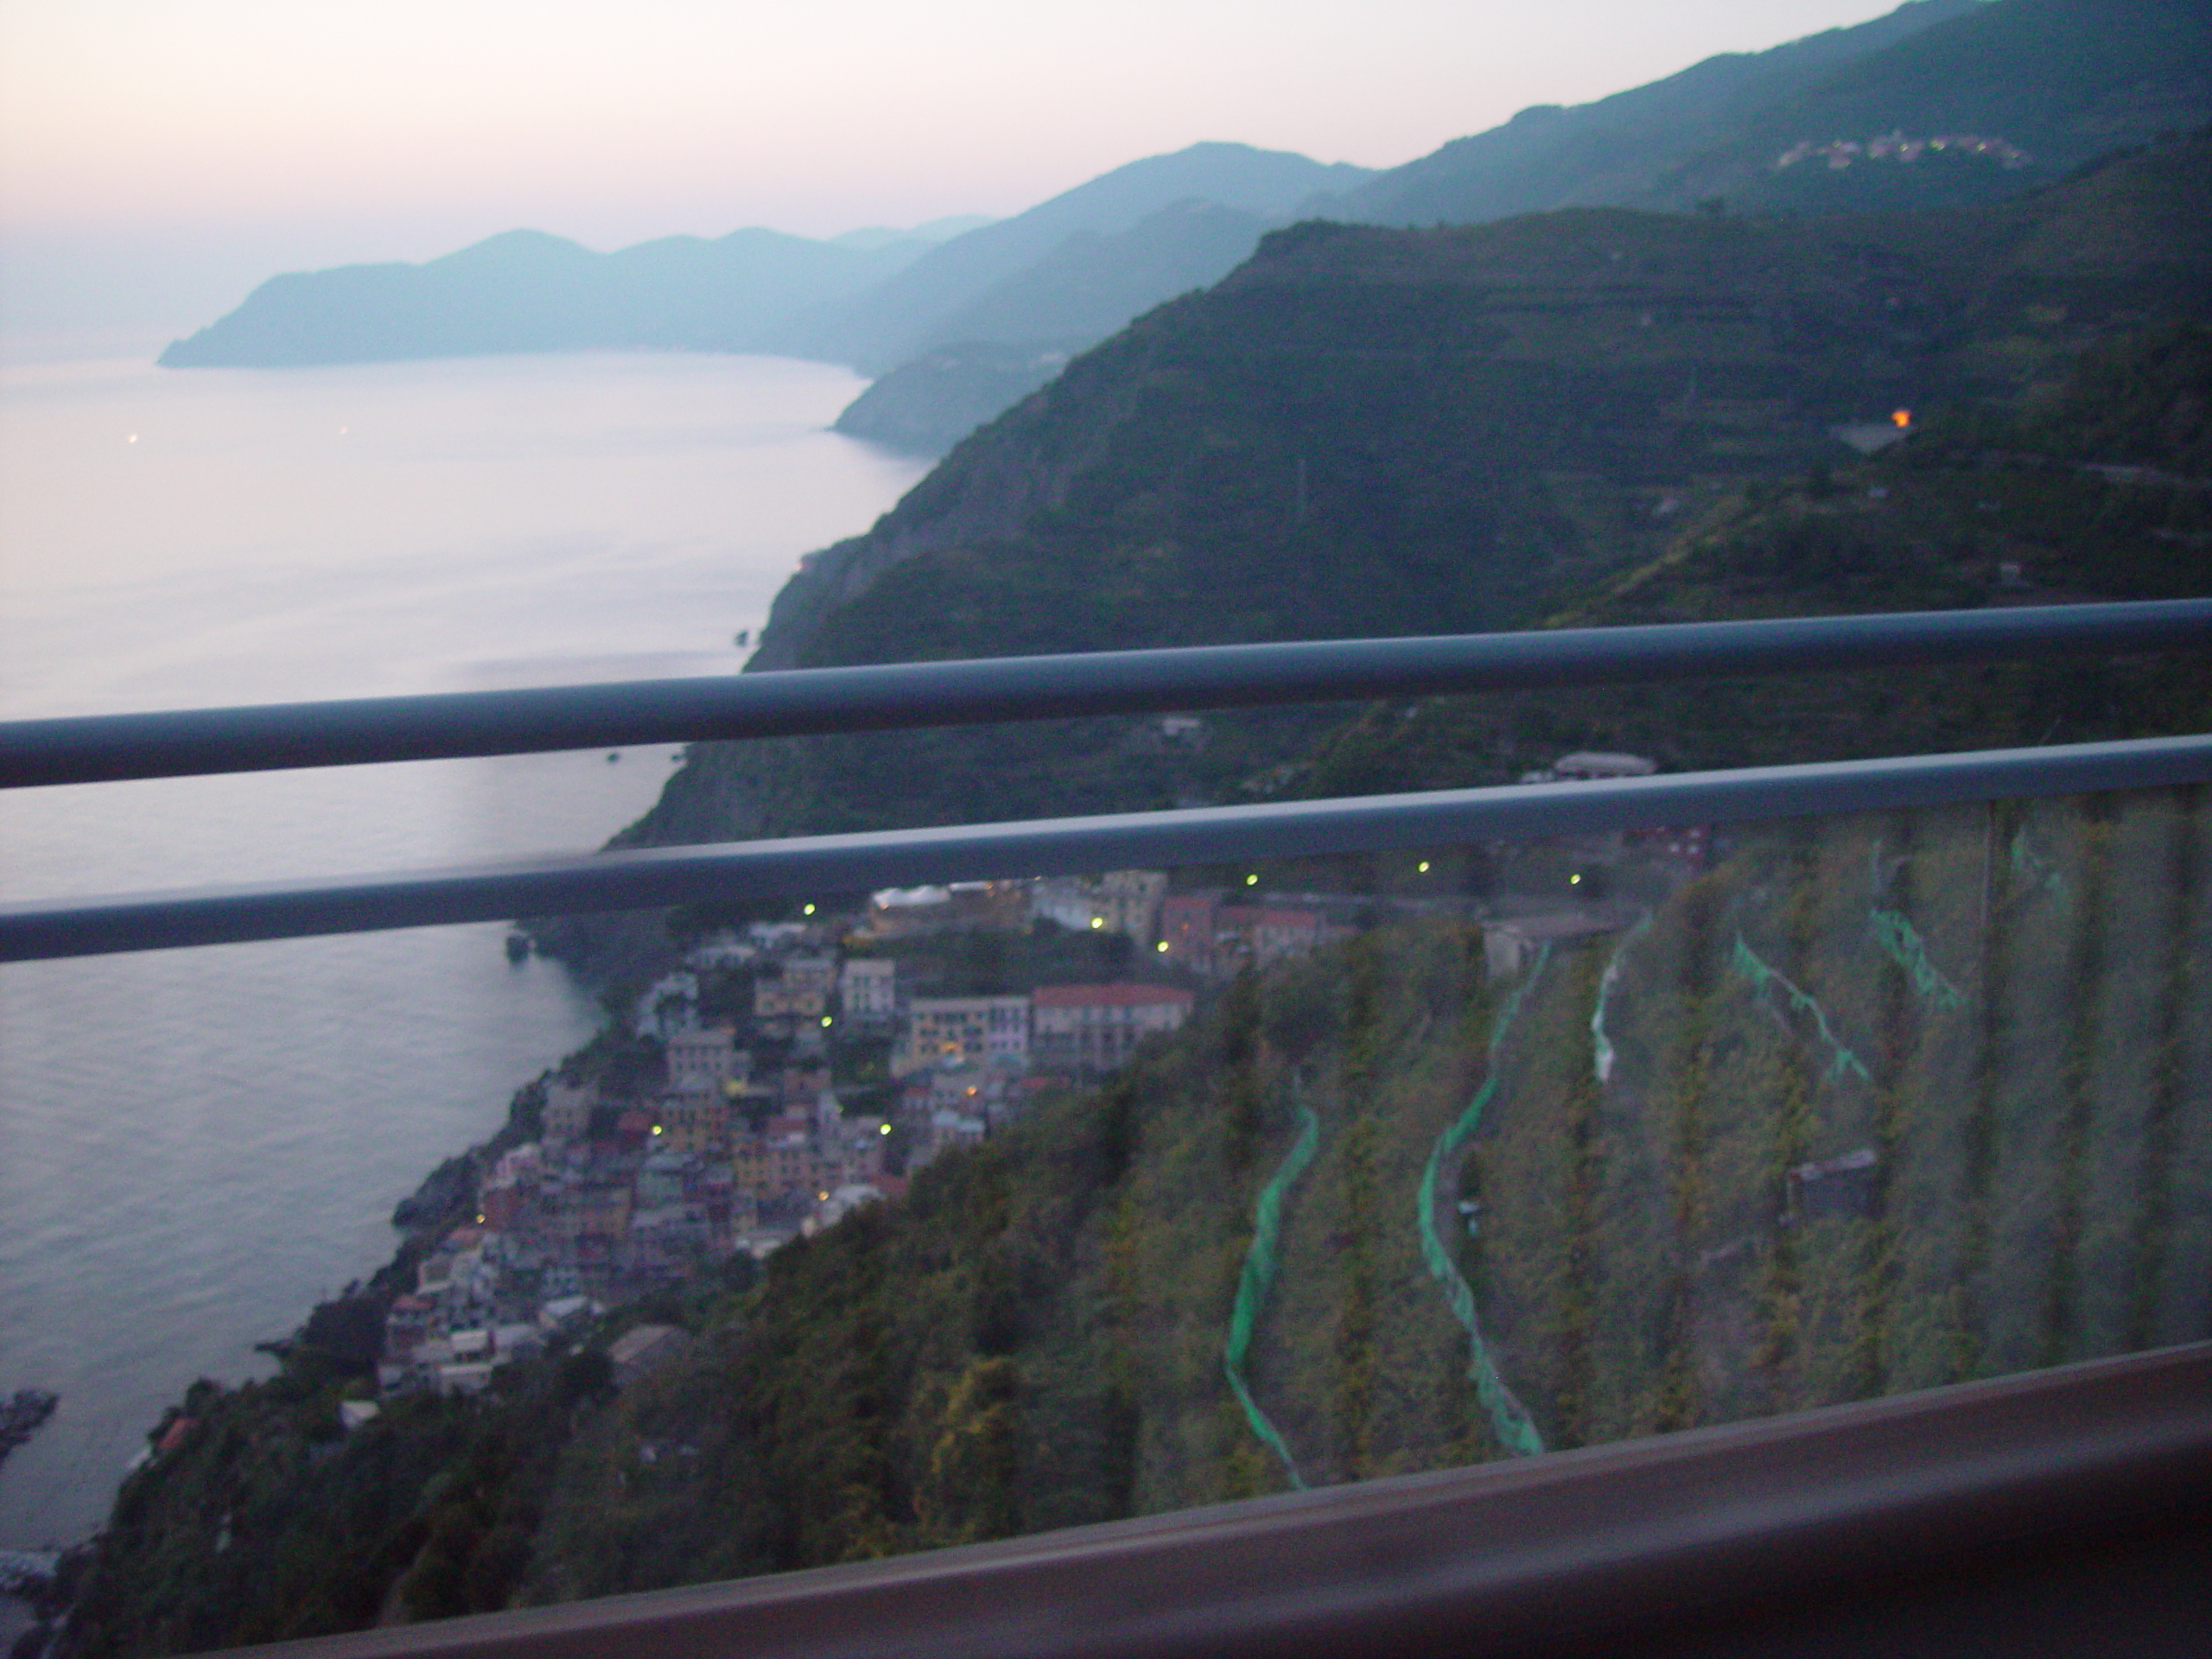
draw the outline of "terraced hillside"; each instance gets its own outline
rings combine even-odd
[[[1629,926],[1491,980],[1476,934],[1443,921],[1392,926],[1233,993],[1205,1027],[1093,1096],[1071,1099],[917,1186],[912,1205],[775,1259],[760,1304],[684,1376],[628,1396],[582,1441],[532,1573],[540,1594],[613,1590],[643,1540],[690,1536],[720,1573],[793,1566],[1760,1415],[2212,1334],[2212,1102],[2202,799],[2164,795],[1786,827],[1754,836]],[[698,1464],[641,1475],[639,1446],[696,1444]]]

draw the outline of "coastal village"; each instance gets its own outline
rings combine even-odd
[[[980,1141],[1045,1097],[1097,1082],[1149,1041],[1179,1031],[1208,994],[1249,969],[1262,972],[1351,935],[1376,912],[1373,895],[1173,890],[1164,872],[1128,871],[877,893],[860,910],[722,930],[691,944],[678,967],[635,998],[625,1040],[651,1064],[545,1083],[536,1138],[510,1146],[477,1171],[475,1213],[428,1250],[386,1319],[379,1388],[475,1392],[497,1368],[614,1306],[678,1286],[741,1255],[760,1259],[867,1205],[898,1202],[914,1173],[950,1149]],[[1481,919],[1487,973],[1515,976],[1534,949],[1597,938],[1630,924],[1640,907],[1605,898],[1596,880],[1562,902],[1485,905],[1452,892],[1396,901]],[[1087,959],[1121,964],[1113,976],[1040,980],[988,995],[931,995],[932,944],[981,936],[1090,939]],[[1704,862],[1706,831],[1689,828],[1563,849],[1595,872],[1623,861],[1682,876]],[[620,1384],[680,1351],[681,1332],[645,1325],[620,1338],[609,1355]],[[1631,755],[1568,755],[1526,783],[1561,783],[1649,773],[1653,763]]]
[[[1317,911],[1224,903],[1213,893],[1169,894],[1163,873],[1125,870],[1094,879],[1052,879],[879,893],[860,914],[757,924],[707,938],[637,1001],[632,1035],[664,1057],[658,1073],[618,1090],[603,1082],[548,1082],[537,1138],[507,1149],[480,1173],[476,1215],[428,1254],[388,1316],[379,1385],[474,1392],[499,1363],[537,1351],[551,1334],[613,1305],[671,1287],[741,1253],[760,1258],[868,1204],[897,1201],[913,1173],[949,1149],[980,1141],[1044,1096],[1096,1080],[1151,1039],[1179,1030],[1208,987],[1243,969],[1310,953],[1332,931]],[[1041,927],[1126,939],[1116,955],[1144,976],[1035,985],[1015,994],[917,995],[908,945],[939,934],[1015,933]],[[681,1338],[664,1327],[642,1326],[610,1353],[620,1382],[653,1367]]]

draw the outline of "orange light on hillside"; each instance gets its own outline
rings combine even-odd
[[[1909,429],[1911,424],[1911,415],[1910,410],[1900,408],[1892,411],[1891,418],[1892,424],[1901,430]]]

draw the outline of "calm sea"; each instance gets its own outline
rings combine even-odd
[[[21,363],[0,370],[0,718],[734,671],[738,630],[755,632],[799,554],[866,527],[921,470],[824,429],[863,384],[838,369],[763,358],[606,355],[264,372],[158,372],[139,359]],[[495,1128],[513,1090],[588,1034],[592,1006],[551,963],[507,964],[496,925],[0,968],[0,1394],[35,1385],[62,1396],[55,1418],[0,1469],[0,1548],[67,1542],[96,1527],[145,1429],[195,1376],[235,1380],[265,1370],[251,1344],[289,1332],[312,1304],[390,1255],[390,1209],[435,1163]],[[0,798],[0,893],[16,899],[391,868],[593,848],[647,806],[671,771],[671,750],[645,750],[12,792]]]

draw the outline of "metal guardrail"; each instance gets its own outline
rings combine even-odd
[[[663,907],[703,900],[853,893],[937,881],[1366,853],[1603,830],[1923,807],[2000,798],[2152,787],[2212,781],[2212,735],[1678,774],[1584,783],[1527,785],[680,847],[515,864],[84,901],[70,899],[0,906],[0,963],[564,913]]]
[[[2074,652],[2202,647],[2212,643],[2212,599],[2101,605],[1191,649],[810,671],[606,686],[19,722],[0,726],[0,785],[16,786],[499,753],[674,739],[725,738],[1508,688],[1869,668]],[[482,920],[521,915],[660,907],[704,899],[851,892],[916,882],[1367,852],[1573,832],[1923,806],[2008,796],[2146,787],[2212,780],[2212,736],[1661,776],[1566,786],[1498,788],[691,847],[400,874],[0,906],[0,963]]]
[[[1202,647],[816,670],[585,686],[19,721],[0,726],[0,788],[689,741],[1583,684],[1855,670],[2071,653],[2202,647],[2212,641],[2212,599],[1448,636]]]

